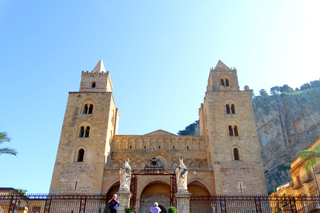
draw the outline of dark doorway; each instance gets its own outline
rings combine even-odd
[[[161,209],[161,213],[167,213],[166,209],[161,205],[159,205],[157,206]]]

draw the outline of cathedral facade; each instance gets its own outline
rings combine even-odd
[[[243,92],[239,88],[236,69],[228,67],[220,61],[210,71],[204,102],[200,107],[199,114],[200,136],[180,136],[162,130],[158,130],[144,135],[117,135],[119,115],[112,93],[113,88],[109,72],[106,73],[102,59],[91,72],[82,72],[80,88],[79,92],[70,92],[67,105],[50,189],[50,193],[78,193],[111,195],[117,192],[119,188],[119,169],[128,157],[133,172],[141,170],[147,166],[151,159],[170,173],[179,165],[179,159],[183,158],[184,163],[189,170],[188,175],[188,190],[191,194],[208,195],[218,195],[222,194],[235,195],[246,195],[267,194],[264,172],[262,164],[260,148],[249,88],[245,86]],[[141,212],[148,211],[153,202],[157,201],[161,207],[167,209],[170,205],[171,180],[168,176],[160,175],[141,175],[136,179],[135,208]]]

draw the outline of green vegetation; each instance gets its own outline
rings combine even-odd
[[[264,97],[267,96],[268,96],[268,94],[266,90],[265,89],[261,89],[259,92],[260,96]]]
[[[25,195],[27,191],[28,190],[20,189],[15,189],[17,192],[23,195]]]
[[[311,150],[307,150],[299,151],[297,154],[297,156],[303,158],[301,159],[306,159],[307,165],[306,163],[305,169],[307,172],[311,170],[316,164],[320,163],[320,145],[318,145],[318,146]]]
[[[16,157],[17,153],[14,149],[12,149],[7,147],[5,148],[0,148],[0,155],[5,154],[15,155]],[[10,138],[6,135],[8,134],[4,132],[0,132],[0,144],[1,144],[5,142],[10,142]]]
[[[177,213],[177,209],[174,207],[172,206],[168,208],[168,213]]]
[[[126,207],[125,209],[125,213],[134,213],[134,209],[129,207]]]
[[[320,86],[320,80],[313,80],[315,81],[310,81],[310,83],[306,83],[300,86],[300,88],[293,89],[287,84],[282,85],[284,86],[275,86],[271,88],[270,89],[270,94],[274,96],[275,95],[283,95],[290,94],[288,95],[295,94],[299,94],[303,91],[309,90],[310,89],[319,88]],[[268,94],[265,89],[261,89],[259,92],[259,93],[261,97],[265,97],[269,95]],[[255,96],[254,95],[252,89],[251,97]]]
[[[196,120],[195,122],[191,124],[186,127],[185,126],[185,130],[181,130],[176,134],[181,135],[194,135],[195,133],[195,128],[198,124],[199,126],[199,120]]]

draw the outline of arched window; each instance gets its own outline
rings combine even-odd
[[[229,136],[233,136],[233,132],[232,127],[231,125],[228,126],[229,130]]]
[[[235,114],[235,105],[233,103],[231,106],[231,110],[232,114]]]
[[[79,162],[83,162],[84,158],[84,149],[80,149],[78,152],[78,156],[77,161]]]
[[[85,104],[83,110],[83,114],[87,114],[88,110],[88,106],[89,105]]]
[[[235,136],[239,136],[238,132],[238,128],[235,124],[234,129],[234,134]]]
[[[93,110],[93,106],[94,105],[90,104],[88,112],[88,114],[92,114]]]
[[[224,86],[225,84],[224,85],[224,81],[225,80],[221,79],[221,85]]]
[[[79,137],[84,137],[84,126],[81,126],[80,129],[79,133]]]
[[[89,137],[90,127],[88,126],[86,127],[85,136],[83,137]]]
[[[226,113],[229,114],[230,114],[230,108],[229,104],[226,104]]]
[[[234,160],[240,160],[239,155],[239,150],[236,148],[234,148],[233,151],[234,156]]]
[[[96,86],[96,82],[92,82],[92,88],[95,88]]]
[[[227,79],[225,80],[226,84],[226,87],[230,86],[229,85],[229,80]]]

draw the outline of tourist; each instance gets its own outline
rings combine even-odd
[[[153,207],[151,207],[151,211],[150,209],[151,213],[157,213],[161,212],[161,210],[158,206],[158,204],[159,203],[155,202]]]
[[[110,203],[110,208],[109,206],[110,212],[111,213],[117,213],[118,208],[119,204],[119,199],[118,201],[117,196],[115,193],[112,198],[107,202]]]

